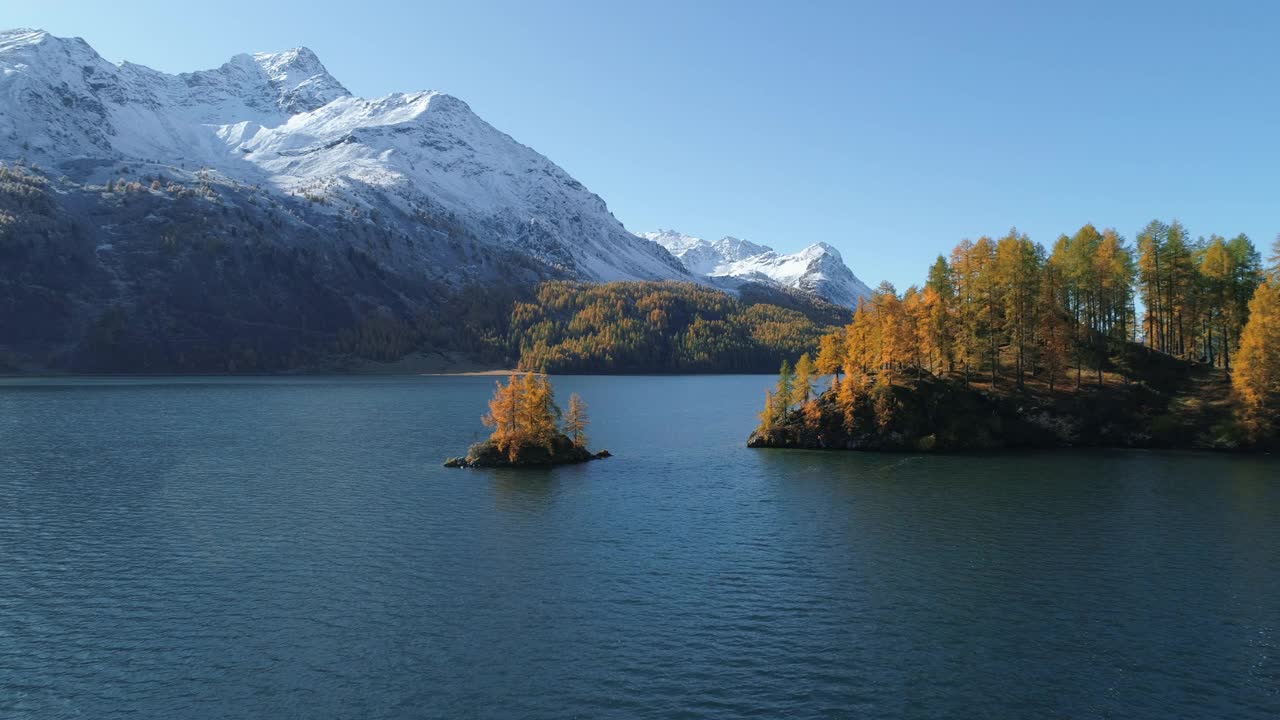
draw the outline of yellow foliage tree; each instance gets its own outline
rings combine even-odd
[[[802,406],[808,402],[813,392],[813,383],[816,369],[808,353],[801,355],[795,366],[791,402],[792,406]]]
[[[817,429],[820,425],[822,416],[820,407],[816,399],[811,399],[802,406],[801,411],[804,423],[809,429]]]
[[[859,399],[866,391],[868,376],[851,360],[846,362],[845,369],[845,377],[838,385],[836,397],[836,403],[842,414],[845,427],[851,432],[855,430],[856,422],[856,410]]]
[[[577,447],[585,447],[587,440],[585,430],[589,422],[586,404],[576,392],[570,396],[570,400],[564,426],[564,431]]]
[[[545,375],[527,374],[522,377],[512,374],[504,386],[499,380],[494,396],[489,403],[489,412],[482,417],[482,422],[493,431],[489,439],[502,452],[506,453],[513,462],[518,458],[522,448],[530,446],[542,446],[551,451],[557,433],[556,422],[560,410],[555,406],[552,385]]]
[[[494,430],[489,439],[498,447],[500,452],[504,452],[513,457],[518,453],[518,423],[517,416],[523,387],[520,377],[514,374],[509,376],[506,386],[498,380],[494,395],[488,404],[489,412],[482,417],[483,424]]]
[[[875,327],[877,323],[868,308],[868,303],[864,301],[860,303],[855,313],[853,321],[846,329],[845,353],[848,360],[845,367],[847,375],[850,366],[868,371],[879,355],[879,349],[876,337]]]
[[[819,351],[816,361],[817,372],[822,375],[835,375],[838,382],[841,366],[844,360],[844,333],[842,329],[820,337]]]
[[[759,415],[760,420],[759,429],[762,432],[770,432],[776,425],[775,418],[777,412],[774,391],[766,389],[766,400],[763,409]]]
[[[1241,402],[1244,419],[1256,437],[1266,436],[1274,429],[1276,416],[1280,415],[1280,278],[1272,278],[1258,287],[1249,305],[1250,317],[1243,330],[1232,382]]]
[[[554,401],[553,389],[546,375],[538,374],[526,374],[523,381],[524,396],[518,415],[519,423],[522,427],[524,440],[528,445],[543,446],[550,452],[553,447],[553,442],[557,433],[556,422],[560,412]]]

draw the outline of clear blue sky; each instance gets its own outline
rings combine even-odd
[[[1014,225],[1045,244],[1086,222],[1115,227],[1130,239],[1151,218],[1180,218],[1194,235],[1248,233],[1261,248],[1280,230],[1280,2],[883,2],[482,2],[320,2],[296,3],[80,2],[7,2],[1,23],[84,37],[110,61],[130,60],[172,72],[214,67],[237,52],[312,47],[338,79],[360,96],[434,88],[459,96],[491,123],[556,161],[601,196],[633,232],[665,227],[709,237],[733,234],[790,251],[819,240],[834,244],[864,281],[918,282],[931,258],[963,237],[1001,234]]]

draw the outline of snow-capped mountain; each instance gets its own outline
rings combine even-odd
[[[810,292],[830,302],[854,309],[860,299],[871,295],[871,290],[847,267],[838,251],[827,243],[818,243],[791,254],[781,254],[768,247],[729,236],[711,241],[670,230],[642,233],[642,236],[665,247],[693,273],[715,279],[732,279],[776,284]]]
[[[355,98],[306,47],[273,54],[238,55],[216,69],[171,75],[132,63],[114,64],[103,59],[84,40],[59,38],[38,30],[0,31],[0,160],[36,162],[85,185],[118,178],[125,172],[199,181],[217,187],[249,186],[290,207],[289,214],[314,227],[330,220],[378,225],[389,238],[376,261],[398,272],[456,279],[484,277],[484,259],[495,253],[524,255],[542,275],[595,280],[692,278],[667,251],[626,231],[601,200],[554,163],[484,122],[461,100],[439,92],[399,93],[376,99]]]
[[[660,230],[640,235],[665,247],[693,273],[704,276],[725,275],[724,270],[735,262],[770,252],[770,248],[730,236],[714,241],[709,241],[670,230]]]

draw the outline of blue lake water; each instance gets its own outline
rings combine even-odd
[[[743,446],[770,377],[554,377],[561,398],[576,390],[591,404],[593,446],[614,451],[612,459],[544,472],[446,470],[439,464],[484,435],[479,420],[494,380],[446,377],[0,381],[0,718],[702,718],[706,717],[1085,718],[1280,718],[1280,459],[1188,453],[1100,452],[935,456],[749,450]]]

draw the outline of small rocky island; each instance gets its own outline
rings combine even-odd
[[[562,413],[554,400],[554,391],[548,378],[541,374],[513,375],[505,383],[499,382],[487,414],[482,417],[483,423],[494,431],[488,439],[471,447],[466,456],[451,458],[444,463],[445,467],[548,467],[557,465],[580,463],[612,456],[607,450],[593,453],[586,448],[587,437],[585,431],[588,421],[586,405],[576,393],[571,396],[567,413]]]

